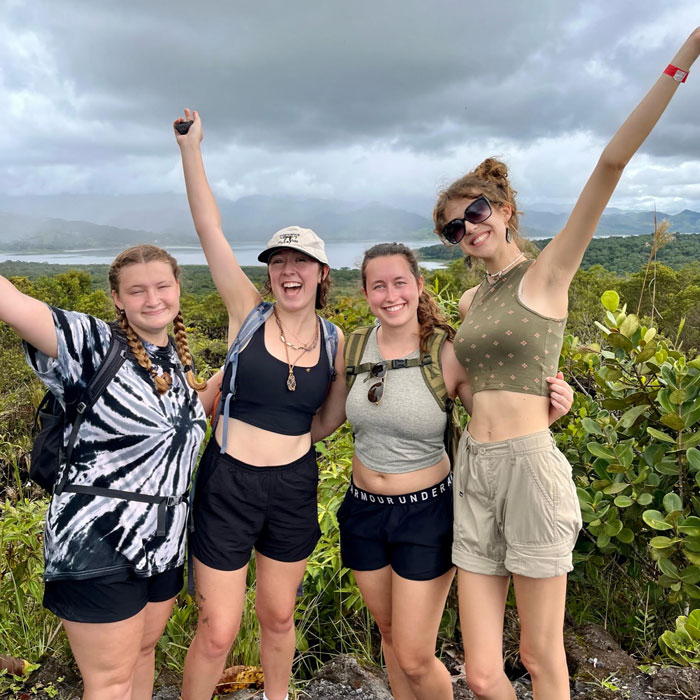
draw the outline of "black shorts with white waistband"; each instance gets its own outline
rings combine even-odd
[[[452,568],[451,552],[453,527],[452,473],[440,482],[431,487],[413,493],[390,496],[370,493],[358,488],[351,482],[343,502],[337,513],[340,530],[341,555],[344,565],[356,571],[374,571],[390,565],[399,576],[412,580],[431,580],[444,574]]]
[[[239,569],[248,563],[253,548],[262,555],[281,562],[295,562],[307,558],[313,551],[320,536],[317,506],[318,468],[313,447],[302,457],[286,465],[261,467],[247,464],[225,453],[221,454],[216,440],[212,437],[201,460],[196,484],[193,511],[194,532],[190,544],[194,556],[201,562],[214,569],[230,571]]]

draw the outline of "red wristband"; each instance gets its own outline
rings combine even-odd
[[[684,83],[685,82],[689,72],[684,70],[677,67],[670,63],[664,71],[664,74],[671,76],[675,80],[680,83]]]

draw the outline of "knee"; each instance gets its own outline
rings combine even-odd
[[[394,644],[394,652],[399,666],[402,672],[414,683],[419,683],[430,675],[432,668],[436,661],[434,649],[429,649],[421,650],[414,648],[405,648],[399,643]]]
[[[203,655],[211,659],[219,659],[227,655],[237,635],[238,626],[231,628],[223,626],[212,625],[209,620],[200,621],[197,628],[196,641],[196,646]]]
[[[523,665],[533,678],[547,674],[552,665],[559,667],[562,661],[562,656],[565,664],[565,657],[563,643],[557,644],[550,640],[545,643],[522,638],[520,645],[520,657]]]
[[[471,664],[467,662],[465,672],[467,684],[473,693],[478,697],[491,696],[500,683],[502,683],[505,675],[502,665],[496,665],[490,666],[483,663],[475,663]]]
[[[287,611],[266,609],[262,606],[256,606],[256,611],[261,630],[270,634],[280,635],[287,634],[294,628],[294,610]]]

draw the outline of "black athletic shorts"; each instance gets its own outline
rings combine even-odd
[[[125,570],[109,575],[79,580],[62,580],[46,582],[42,605],[61,618],[74,622],[89,623],[108,623],[124,620],[137,614],[150,602],[164,602],[176,596],[183,587],[183,576],[184,566],[180,566],[149,577],[139,577],[129,570]]]
[[[391,496],[368,493],[351,483],[337,515],[340,528],[341,557],[345,566],[358,571],[378,570],[388,565],[401,577],[412,580],[429,580],[439,577],[452,567],[451,555],[453,524],[452,473],[434,486],[413,493]]]
[[[262,467],[247,464],[221,452],[216,440],[212,437],[202,457],[196,482],[193,512],[194,531],[190,545],[196,558],[209,567],[230,571],[239,569],[248,563],[253,548],[265,556],[278,561],[293,562],[305,559],[312,553],[321,534],[318,522],[317,501],[318,468],[313,447],[302,457],[286,465]]]

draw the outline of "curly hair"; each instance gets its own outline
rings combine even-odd
[[[110,266],[108,274],[110,288],[113,292],[118,293],[120,276],[123,269],[129,265],[153,262],[164,262],[170,265],[175,279],[179,280],[181,270],[174,258],[164,250],[152,245],[144,244],[131,247],[119,254]],[[117,307],[116,312],[118,323],[125,335],[131,350],[138,363],[151,375],[157,390],[161,394],[167,392],[172,384],[172,377],[167,373],[158,375],[141,340],[130,325],[125,312]],[[198,381],[192,370],[192,360],[187,341],[185,325],[181,314],[179,310],[173,322],[177,352],[184,369],[188,383],[194,390],[203,390],[207,385],[206,381]]]
[[[494,158],[487,158],[473,170],[454,182],[439,193],[433,213],[434,231],[439,236],[447,222],[445,212],[448,202],[455,199],[474,198],[484,194],[492,204],[499,207],[505,204],[509,205],[512,211],[508,226],[518,247],[522,247],[518,233],[520,212],[517,207],[515,198],[517,193],[510,184],[508,177],[508,168],[503,162]]]
[[[417,313],[420,330],[420,349],[422,353],[427,353],[431,337],[436,326],[446,331],[449,341],[455,337],[455,331],[446,318],[429,292],[424,288],[419,297]],[[365,251],[361,267],[362,287],[366,292],[366,269],[369,261],[381,257],[396,255],[403,256],[407,263],[417,283],[420,279],[420,273],[417,258],[414,252],[403,244],[395,242],[378,244]]]

